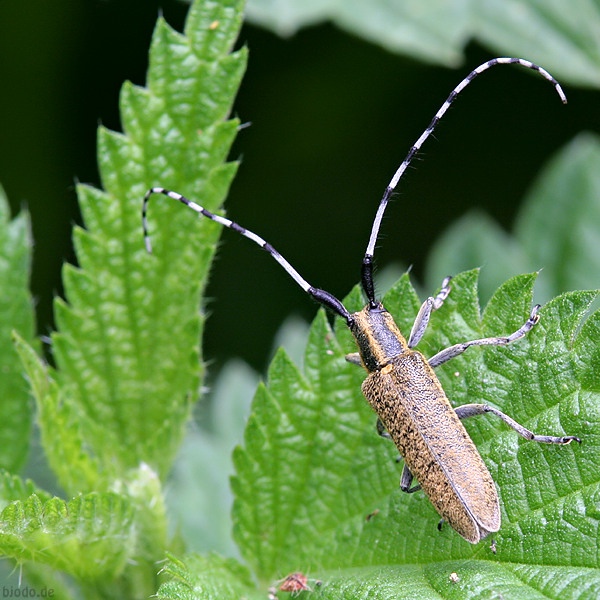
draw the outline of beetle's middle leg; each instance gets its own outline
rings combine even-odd
[[[539,322],[539,316],[537,313],[540,308],[539,304],[534,306],[527,321],[515,332],[505,337],[492,337],[469,341],[451,346],[439,352],[428,360],[429,364],[434,368],[458,356],[467,350],[470,346],[483,346],[487,345],[498,346],[505,346],[522,338]]]
[[[572,440],[581,443],[581,439],[575,436],[555,436],[539,435],[535,434],[501,411],[491,406],[484,404],[469,404],[460,406],[455,409],[457,416],[461,419],[467,418],[488,413],[494,414],[501,419],[510,427],[520,435],[526,439],[540,443],[555,444],[569,444]]]

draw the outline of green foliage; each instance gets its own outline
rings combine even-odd
[[[452,591],[493,589],[514,598],[516,588],[534,598],[542,589],[534,581],[544,579],[550,597],[580,597],[581,587],[567,595],[562,588],[562,566],[578,577],[588,572],[595,590],[600,589],[595,528],[599,493],[598,456],[599,393],[591,379],[599,365],[597,351],[592,350],[600,322],[597,312],[580,326],[595,293],[573,292],[554,299],[542,309],[540,325],[524,339],[511,347],[469,351],[438,370],[447,395],[458,405],[476,399],[494,404],[536,432],[577,433],[585,440],[581,447],[546,447],[523,440],[496,418],[479,418],[465,422],[499,486],[504,526],[496,537],[497,554],[493,555],[488,541],[473,547],[447,527],[437,532],[437,515],[423,494],[405,495],[398,488],[401,467],[395,464],[395,448],[375,434],[374,416],[360,394],[361,371],[344,361],[344,354],[353,349],[352,339],[340,322],[336,337],[321,312],[312,325],[303,374],[280,352],[272,363],[267,385],[258,388],[242,448],[236,450],[234,533],[242,554],[263,583],[300,568],[326,582],[315,598],[363,597],[348,592],[353,585],[380,598],[453,596]],[[461,340],[511,332],[520,326],[529,312],[535,276],[526,275],[513,278],[496,291],[480,319],[476,285],[477,272],[467,272],[454,279],[452,293],[443,308],[436,312],[422,347],[426,355]],[[383,299],[403,328],[415,317],[419,302],[405,276]],[[524,584],[516,573],[527,569],[532,583]],[[461,581],[455,585],[448,578],[451,572],[458,572]],[[358,305],[356,293],[350,304]]]
[[[170,580],[161,586],[156,597],[160,600],[194,600],[198,598],[244,598],[260,600],[264,600],[266,594],[258,592],[253,583],[250,573],[236,561],[229,559],[225,559],[213,554],[207,556],[191,555],[184,561],[171,556],[163,572]]]
[[[564,291],[596,287],[600,279],[600,230],[597,225],[600,221],[600,139],[590,134],[584,134],[571,141],[541,172],[525,200],[522,208],[516,218],[513,235],[508,234],[487,216],[477,212],[470,213],[453,224],[434,246],[428,259],[426,280],[432,288],[447,274],[483,265],[480,287],[481,298],[489,298],[498,284],[518,272],[543,269],[536,293],[538,301],[544,302]]]
[[[562,291],[596,287],[600,279],[600,232],[596,226],[600,221],[600,139],[593,134],[582,134],[567,145],[541,172],[515,222],[515,236],[532,266],[547,269],[549,284],[548,299]]]
[[[290,35],[300,28],[330,19],[341,28],[382,46],[388,50],[433,63],[455,66],[462,60],[464,48],[470,39],[475,39],[498,54],[518,55],[539,61],[563,81],[580,85],[597,87],[600,83],[600,47],[597,42],[600,29],[600,11],[597,4],[586,0],[575,0],[567,4],[558,0],[521,0],[476,2],[435,0],[424,3],[417,0],[397,2],[364,0],[341,2],[334,0],[248,0],[247,16],[249,20],[275,31],[281,35]]]
[[[16,501],[23,501],[34,495],[39,499],[45,501],[50,499],[50,495],[37,488],[34,482],[30,480],[24,480],[18,476],[3,471],[0,475],[0,509],[4,509],[9,503]]]
[[[34,335],[34,316],[32,299],[27,288],[31,261],[30,253],[31,243],[28,214],[24,211],[11,222],[10,217],[10,210],[3,191],[0,187],[0,288],[2,292],[0,296],[0,410],[0,468],[16,472],[23,464],[28,452],[31,424],[31,411],[26,383],[23,381],[22,370],[19,359],[11,343],[11,333],[13,329],[17,330],[32,343]]]
[[[600,590],[598,562],[600,338],[600,313],[589,310],[597,293],[576,291],[557,296],[542,308],[540,324],[523,340],[507,348],[475,348],[439,369],[440,379],[454,405],[475,401],[491,402],[536,432],[580,435],[582,446],[546,447],[523,440],[494,417],[473,419],[465,423],[499,487],[504,522],[493,551],[489,541],[472,547],[448,527],[437,532],[437,515],[423,494],[404,495],[397,488],[401,470],[393,445],[376,435],[373,415],[359,391],[365,373],[343,359],[355,346],[345,326],[320,311],[310,329],[301,367],[282,349],[273,358],[266,384],[259,384],[246,422],[250,372],[226,369],[215,387],[216,404],[203,410],[204,426],[192,432],[175,467],[170,496],[165,501],[165,485],[202,383],[203,367],[198,345],[205,317],[198,310],[220,227],[199,219],[164,197],[154,199],[148,212],[156,255],[146,255],[141,238],[141,198],[150,185],[167,186],[198,200],[210,210],[219,210],[237,166],[225,161],[239,122],[226,119],[245,67],[246,50],[230,52],[240,26],[242,3],[238,0],[195,2],[181,36],[159,19],[152,45],[147,89],[125,84],[121,99],[123,135],[100,129],[99,154],[104,191],[78,186],[85,228],[74,231],[78,265],[64,267],[65,299],[55,301],[58,332],[52,335],[53,366],[39,356],[32,342],[31,302],[25,288],[30,258],[25,216],[10,222],[0,202],[0,241],[7,266],[0,264],[0,277],[17,309],[0,307],[2,346],[0,365],[7,376],[6,409],[0,428],[4,471],[0,472],[0,552],[20,566],[33,584],[54,588],[63,598],[259,599],[277,579],[299,569],[323,581],[312,593],[315,598],[453,598],[499,596],[506,598],[596,598]],[[507,257],[501,274],[535,262],[534,268],[548,264],[548,295],[583,282],[581,274],[598,271],[597,259],[572,242],[594,238],[597,143],[582,137],[549,167],[543,183],[536,187],[505,253],[499,231],[488,222],[480,239],[449,236],[440,254],[456,248],[469,259]],[[520,275],[488,290],[491,298],[481,315],[476,270],[456,276],[451,296],[435,315],[420,348],[428,356],[458,341],[513,332],[530,312],[535,275]],[[42,447],[67,499],[56,498],[13,472],[24,460],[30,417],[14,363],[19,356],[36,403]],[[421,302],[405,274],[383,298],[402,330],[408,332]],[[436,54],[435,39],[445,36],[453,48],[466,30],[446,27],[427,42]],[[345,302],[353,311],[362,307],[361,294],[355,289]],[[223,539],[232,502],[234,542]],[[211,554],[189,554],[190,549],[240,555],[244,562]],[[172,508],[177,534],[169,539],[166,507]],[[233,500],[225,488],[225,478],[232,472]],[[246,424],[242,444],[228,457]],[[289,327],[287,337],[298,339],[298,327]]]
[[[188,549],[198,551],[216,551],[227,556],[240,555],[231,536],[231,511],[233,497],[228,480],[234,471],[231,453],[233,448],[241,442],[250,410],[250,403],[259,379],[258,374],[240,360],[232,360],[222,368],[210,391],[207,403],[203,405],[199,419],[203,426],[188,432],[169,480],[167,491],[167,505],[182,537]],[[308,326],[301,319],[290,317],[281,327],[274,344],[274,350],[284,347],[290,356],[301,360],[308,335]]]
[[[202,368],[197,346],[203,323],[197,308],[219,231],[210,223],[199,223],[196,231],[189,215],[164,201],[150,205],[150,223],[161,223],[154,234],[155,256],[148,256],[143,247],[140,222],[141,199],[147,187],[159,183],[203,199],[207,208],[216,209],[223,200],[236,165],[224,162],[237,128],[237,121],[225,121],[245,66],[245,51],[228,54],[240,26],[234,3],[204,3],[191,12],[185,29],[189,37],[181,36],[159,19],[152,46],[147,90],[126,84],[120,101],[125,134],[100,129],[99,144],[100,167],[105,191],[79,186],[80,202],[87,229],[76,229],[75,238],[79,267],[64,267],[66,302],[56,299],[58,332],[51,337],[57,370],[26,361],[39,409],[42,433],[51,464],[68,493],[106,488],[145,462],[163,478],[171,466],[198,390]],[[80,467],[65,459],[64,446],[73,446],[75,439],[82,459]]]
[[[150,222],[164,223],[154,235],[156,257],[147,256],[140,238],[140,198],[151,185],[160,184],[200,198],[210,210],[221,205],[236,167],[224,162],[237,129],[237,121],[225,121],[245,67],[245,51],[228,54],[237,34],[238,20],[225,17],[235,8],[210,2],[191,12],[186,27],[189,37],[181,36],[159,19],[152,44],[147,90],[125,84],[120,103],[125,134],[100,129],[99,139],[100,168],[105,191],[79,186],[80,203],[87,230],[77,229],[74,237],[80,268],[64,267],[65,292],[69,303],[56,300],[56,318],[59,332],[53,335],[53,350],[56,361],[59,402],[77,408],[77,431],[89,452],[102,466],[92,480],[84,479],[90,490],[105,486],[144,461],[164,477],[172,463],[200,385],[202,371],[198,345],[203,320],[197,310],[219,229],[203,222],[190,233],[189,215],[157,200],[150,207]],[[51,455],[49,459],[64,487],[71,493],[82,488],[79,473],[65,472],[64,462]],[[38,398],[44,433],[44,400]]]
[[[244,362],[237,360],[224,365],[210,392],[210,401],[202,407],[207,409],[200,415],[203,426],[190,431],[184,441],[170,477],[167,492],[167,503],[173,519],[188,549],[199,551],[214,551],[230,556],[237,554],[234,542],[231,538],[231,508],[233,500],[228,480],[234,471],[230,452],[242,438],[246,420],[249,413],[251,400],[259,378]]]
[[[225,161],[239,122],[227,119],[246,64],[246,49],[231,53],[241,22],[241,2],[199,2],[190,12],[184,36],[174,31],[160,18],[151,47],[147,89],[125,84],[120,101],[124,134],[99,129],[99,159],[104,191],[82,185],[77,188],[86,229],[74,230],[78,266],[64,266],[65,300],[55,300],[57,331],[51,335],[52,366],[39,356],[31,343],[33,322],[27,283],[30,245],[25,216],[8,223],[6,204],[0,206],[0,241],[5,259],[0,268],[6,299],[0,307],[4,339],[0,365],[7,374],[2,407],[3,465],[14,471],[22,463],[29,441],[30,415],[22,370],[26,372],[35,401],[42,446],[51,467],[70,501],[55,498],[14,474],[4,473],[0,482],[0,553],[22,565],[34,583],[64,586],[54,569],[73,576],[86,598],[147,597],[157,590],[157,561],[163,559],[169,542],[163,485],[179,447],[202,383],[203,365],[198,347],[204,320],[198,309],[220,229],[212,223],[197,221],[164,198],[154,200],[148,212],[152,229],[156,256],[146,254],[141,233],[141,200],[148,187],[161,184],[202,199],[207,209],[219,210],[237,166]]]
[[[34,493],[25,500],[11,502],[0,514],[2,529],[0,536],[0,552],[19,561],[33,561],[48,565],[72,575],[85,582],[115,577],[123,570],[135,543],[135,528],[131,504],[124,498],[112,493],[101,494],[91,493],[66,502],[58,498],[43,499]]]

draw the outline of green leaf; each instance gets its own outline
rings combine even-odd
[[[414,0],[402,2],[370,2],[366,0],[356,0],[352,2],[340,2],[321,0],[306,2],[295,0],[250,0],[247,9],[247,18],[282,35],[290,35],[300,28],[320,21],[331,20],[343,29],[380,45],[391,51],[410,55],[421,60],[453,66],[460,62],[463,47],[468,36],[469,14],[469,4],[461,0],[449,3],[442,0],[436,0],[424,4]]]
[[[540,323],[523,339],[507,347],[473,348],[437,369],[440,381],[454,406],[470,402],[490,402],[536,433],[580,435],[584,443],[560,447],[527,442],[494,416],[465,419],[465,425],[477,445],[499,489],[503,523],[492,550],[490,540],[472,546],[449,527],[437,531],[438,516],[423,493],[405,494],[398,489],[401,466],[395,463],[396,449],[375,432],[375,417],[362,396],[360,386],[365,374],[344,360],[344,353],[354,350],[350,334],[340,322],[335,335],[321,311],[313,323],[302,373],[281,351],[270,366],[268,383],[258,388],[242,447],[234,453],[234,534],[241,551],[264,587],[298,569],[324,582],[314,593],[314,598],[441,598],[488,597],[493,592],[507,598],[593,598],[600,587],[597,527],[600,492],[599,455],[600,385],[597,373],[600,366],[600,315],[598,311],[583,322],[596,293],[573,292],[560,296],[542,308]],[[535,274],[511,278],[496,291],[480,318],[476,270],[454,277],[450,297],[434,315],[420,349],[428,356],[453,343],[488,336],[505,335],[521,327],[530,312]],[[407,332],[420,304],[406,276],[383,299],[402,329]],[[359,297],[354,293],[347,303],[355,308]]]
[[[87,454],[80,429],[81,416],[74,402],[67,396],[68,390],[62,391],[51,376],[51,370],[37,355],[30,345],[17,334],[13,333],[13,338],[37,405],[38,412],[41,441],[53,471],[59,475],[63,486],[67,489],[92,489],[97,479],[100,468],[95,458]]]
[[[534,57],[543,57],[544,66],[552,72],[554,76],[573,85],[597,88],[600,84],[600,6],[592,0],[575,0],[567,4],[559,0],[489,0],[485,2],[471,2],[473,36],[485,45],[502,54],[508,52],[512,55]]]
[[[0,472],[0,510],[4,509],[8,504],[14,501],[26,499],[34,494],[43,501],[49,500],[51,496],[47,494],[43,491],[36,487],[35,483],[29,479],[25,480],[16,475],[6,472]]]
[[[237,600],[241,598],[264,600],[265,595],[257,592],[247,569],[232,559],[224,559],[216,555],[212,554],[207,556],[191,555],[182,560],[171,556],[162,571],[163,576],[169,580],[161,585],[156,596],[160,600],[192,600],[200,598],[204,600]]]
[[[24,211],[11,222],[9,205],[2,189],[0,189],[0,288],[3,292],[0,296],[0,389],[0,468],[17,472],[26,460],[29,445],[31,429],[31,410],[27,386],[23,380],[20,362],[11,342],[11,331],[16,328],[31,344],[34,337],[34,316],[33,303],[28,289],[32,246],[29,224],[29,215]]]
[[[250,410],[250,401],[260,378],[245,362],[231,359],[220,371],[199,412],[199,427],[190,429],[182,445],[167,486],[167,503],[170,509],[171,519],[186,544],[187,549],[193,551],[213,551],[229,556],[239,556],[231,536],[231,508],[233,501],[229,480],[234,471],[231,455],[234,448],[243,441],[244,429]],[[277,334],[274,348],[283,347],[300,360],[308,338],[308,324],[296,317],[290,317],[282,325]]]
[[[438,285],[446,275],[459,272],[466,268],[481,267],[479,286],[480,297],[485,299],[491,297],[498,283],[507,279],[516,273],[526,271],[530,266],[524,255],[524,251],[513,237],[504,231],[488,216],[477,211],[472,211],[450,225],[447,229],[435,242],[427,257],[426,280],[430,285]]]
[[[308,323],[303,319],[294,315],[290,315],[282,324],[276,334],[273,344],[273,356],[279,348],[284,348],[290,357],[298,363],[302,360],[307,341],[309,329]],[[378,283],[380,282],[381,278],[379,278]]]
[[[136,538],[132,507],[127,499],[114,493],[93,493],[77,497],[68,502],[55,498],[44,500],[35,494],[22,501],[11,502],[0,514],[0,551],[19,562],[30,561],[47,565],[66,572],[84,581],[89,581],[115,577],[122,571],[131,552]]]
[[[373,598],[379,600],[406,599],[429,600],[462,600],[466,598],[502,598],[506,600],[541,600],[571,598],[594,600],[600,589],[600,580],[596,570],[558,567],[547,569],[526,565],[498,564],[485,560],[448,560],[425,565],[383,566],[377,569],[357,569],[333,575],[311,598]]]
[[[506,233],[487,216],[473,212],[455,222],[435,244],[428,257],[426,279],[429,286],[437,286],[444,276],[469,268],[481,266],[480,297],[487,300],[500,282],[518,272],[542,269],[535,297],[543,302],[567,290],[596,288],[600,279],[600,217],[600,142],[596,136],[587,134],[578,136],[556,155],[543,170],[530,190],[516,219],[513,235]]]
[[[221,2],[198,2],[191,8],[184,36],[175,32],[161,19],[157,24],[152,43],[147,89],[125,84],[120,100],[124,134],[99,129],[99,160],[104,192],[84,185],[77,188],[86,229],[75,229],[75,244],[79,266],[66,265],[63,271],[66,300],[55,301],[57,331],[51,338],[57,370],[35,364],[31,356],[26,358],[30,377],[34,380],[44,447],[62,485],[70,493],[109,488],[114,480],[124,480],[144,462],[164,479],[182,439],[193,402],[197,399],[203,372],[199,346],[204,318],[197,311],[220,228],[210,221],[198,222],[191,213],[165,197],[153,198],[148,214],[156,254],[149,257],[144,248],[141,229],[142,196],[149,187],[159,185],[190,195],[211,210],[217,210],[223,201],[237,165],[225,162],[239,123],[226,119],[245,68],[246,50],[230,53],[242,19],[240,0]]]
[[[554,295],[562,291],[596,287],[600,281],[600,179],[600,137],[589,134],[583,134],[574,139],[552,159],[540,174],[529,193],[515,224],[515,238],[535,268],[544,267],[544,280],[549,280],[550,290]]]
[[[166,186],[193,197],[214,212],[219,210],[237,166],[226,160],[239,123],[227,118],[246,65],[246,49],[230,53],[241,23],[242,3],[238,0],[198,2],[190,9],[184,35],[174,32],[161,18],[153,36],[147,89],[125,84],[120,100],[124,134],[99,129],[99,164],[104,190],[79,185],[79,198],[86,229],[79,228],[73,233],[79,266],[66,265],[63,271],[66,300],[55,301],[57,332],[51,336],[54,367],[46,364],[18,331],[12,335],[35,398],[43,449],[64,490],[75,499],[66,502],[37,492],[31,484],[4,477],[5,507],[0,519],[0,553],[23,564],[36,583],[58,580],[49,569],[62,570],[74,577],[86,598],[147,598],[158,589],[158,561],[163,559],[168,543],[166,510],[162,485],[171,467],[202,384],[203,367],[199,346],[204,320],[198,309],[220,228],[209,220],[201,220],[164,196],[154,198],[147,213],[156,255],[148,256],[143,243],[141,215],[143,194],[152,186]]]
[[[21,597],[26,597],[28,592],[30,595],[37,594],[37,597],[46,598],[59,598],[62,600],[76,600],[80,597],[71,577],[64,573],[60,572],[45,564],[28,562],[17,572],[13,569],[13,575],[18,575],[18,577],[13,585],[15,590],[14,594],[15,596],[17,587],[21,593]],[[23,586],[23,578],[27,584]],[[8,587],[8,579],[4,587]]]
[[[231,507],[233,500],[228,479],[233,473],[231,454],[234,447],[242,441],[244,428],[250,409],[250,401],[259,376],[241,361],[230,361],[221,371],[206,399],[206,410],[202,412],[199,427],[190,429],[182,445],[167,486],[167,503],[170,509],[171,521],[180,533],[190,551],[214,551],[234,557],[237,552],[231,537]]]
[[[333,2],[322,0],[307,0],[301,3],[294,0],[254,0],[246,4],[246,17],[248,21],[260,25],[273,31],[282,36],[289,36],[295,33],[300,28],[318,23],[327,19],[331,13],[334,6]]]
[[[563,81],[587,87],[598,87],[600,83],[600,8],[591,0],[574,0],[568,3],[557,0],[489,0],[485,2],[469,2],[462,0],[421,2],[414,0],[391,2],[384,0],[355,0],[351,2],[338,2],[331,0],[248,0],[247,19],[283,35],[290,35],[302,27],[329,20],[349,32],[382,46],[388,50],[428,62],[456,67],[463,59],[465,45],[474,38],[498,54],[526,57],[540,63]]]

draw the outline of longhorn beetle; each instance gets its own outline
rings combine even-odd
[[[201,215],[241,234],[268,252],[309,296],[344,320],[355,338],[359,352],[345,357],[351,362],[363,366],[369,374],[362,385],[363,394],[378,416],[377,427],[379,434],[394,441],[404,461],[400,487],[405,492],[424,491],[442,518],[465,539],[474,544],[500,528],[499,498],[492,478],[460,419],[491,412],[526,439],[549,444],[567,444],[573,441],[582,442],[578,437],[536,435],[497,409],[485,404],[468,404],[453,409],[433,369],[461,354],[473,346],[504,346],[523,338],[539,321],[539,305],[534,306],[527,321],[516,331],[504,337],[491,337],[459,343],[442,350],[429,359],[414,348],[422,338],[432,312],[440,308],[450,292],[450,276],[444,280],[440,292],[423,302],[407,341],[403,336],[393,319],[375,295],[373,276],[373,255],[385,209],[404,172],[454,100],[475,77],[496,65],[516,63],[538,73],[552,84],[564,104],[567,100],[561,86],[547,71],[532,62],[518,58],[495,58],[484,63],[467,75],[450,94],[425,130],[411,148],[385,190],[375,217],[361,270],[361,283],[368,302],[360,312],[350,313],[339,299],[328,292],[310,285],[273,246],[254,233],[226,218],[212,213],[178,193],[161,187],[152,187],[145,195],[142,208],[143,231],[147,250],[151,252],[147,220],[147,204],[152,194],[163,194],[186,205]],[[413,477],[420,483],[412,486]]]

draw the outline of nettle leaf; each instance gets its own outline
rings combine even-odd
[[[247,19],[282,35],[291,35],[300,28],[329,20],[346,30],[392,51],[432,63],[455,66],[462,60],[464,49],[470,39],[475,39],[499,53],[514,56],[527,56],[542,63],[563,81],[588,87],[600,85],[600,47],[598,43],[600,28],[600,11],[597,4],[588,0],[575,0],[567,4],[558,0],[491,0],[484,2],[469,2],[462,0],[421,2],[414,0],[399,2],[360,0],[341,2],[334,0],[248,0]]]
[[[96,459],[86,451],[80,427],[82,416],[77,406],[68,395],[68,390],[63,391],[52,377],[50,369],[27,342],[14,332],[13,337],[16,350],[19,354],[23,368],[28,379],[40,415],[39,424],[43,446],[51,464],[60,475],[62,485],[67,489],[92,489],[96,482],[101,469]]]
[[[531,263],[535,263],[537,269],[544,265],[544,278],[554,296],[561,291],[597,287],[600,282],[600,233],[598,225],[600,221],[600,139],[597,135],[581,134],[572,141],[553,157],[537,178],[515,222],[515,237]]]
[[[90,493],[66,502],[58,498],[45,499],[35,494],[24,500],[13,501],[0,514],[0,552],[18,562],[30,561],[51,566],[72,575],[85,582],[114,577],[122,571],[131,552],[136,539],[133,512],[127,499],[114,493]]]
[[[560,0],[489,0],[481,3],[471,3],[474,37],[487,46],[501,53],[511,52],[519,56],[543,56],[545,64],[553,71],[555,76],[576,85],[597,88],[600,84],[600,45],[597,40],[600,29],[600,9],[597,3],[586,0],[576,0],[567,6]]]
[[[247,10],[247,17],[251,22],[259,24],[282,35],[291,35],[300,28],[330,19],[343,29],[380,45],[391,51],[410,55],[422,60],[444,64],[449,66],[458,64],[468,35],[469,13],[469,4],[461,0],[450,3],[438,0],[425,4],[414,1],[392,3],[380,1],[375,3],[364,0],[340,3],[333,0],[314,0],[308,3],[297,0],[249,0]]]
[[[34,494],[43,501],[49,500],[51,496],[38,488],[32,480],[24,480],[18,476],[7,472],[0,472],[0,510],[2,510],[11,502],[19,500],[23,501]]]
[[[160,18],[153,37],[147,88],[126,84],[121,94],[121,112],[124,134],[99,129],[99,162],[104,191],[82,185],[77,188],[86,229],[76,228],[74,235],[79,266],[66,265],[63,271],[66,300],[55,300],[57,331],[51,338],[57,369],[35,366],[30,356],[27,360],[38,403],[42,440],[51,465],[64,488],[71,494],[92,489],[107,489],[115,479],[124,479],[143,462],[164,478],[170,467],[183,436],[193,402],[198,398],[203,368],[198,348],[204,322],[198,308],[220,228],[207,220],[199,221],[171,200],[160,196],[151,201],[148,217],[155,249],[154,257],[145,252],[141,228],[141,204],[146,189],[160,184],[200,200],[210,211],[219,209],[237,166],[225,161],[239,123],[226,119],[246,65],[246,50],[230,53],[241,22],[241,1],[198,2],[191,8],[184,35],[175,32]]]
[[[498,284],[516,273],[544,268],[536,289],[536,299],[543,302],[567,290],[596,288],[600,281],[600,202],[600,141],[596,135],[584,134],[575,138],[552,159],[540,174],[529,192],[515,221],[514,234],[507,233],[488,217],[473,211],[455,222],[435,244],[428,258],[426,280],[430,286],[436,285],[445,275],[469,268],[483,266],[479,292],[484,300],[489,298]]]
[[[24,211],[14,219],[10,220],[10,209],[3,191],[0,187],[0,290],[0,361],[0,469],[18,471],[25,461],[29,447],[32,419],[28,390],[22,376],[21,364],[11,342],[11,332],[16,329],[33,344],[35,323],[33,304],[28,288],[31,260],[32,242],[30,232],[29,215]]]
[[[228,479],[233,473],[231,454],[234,447],[242,441],[245,423],[250,409],[250,402],[258,381],[258,376],[248,365],[238,360],[232,360],[223,367],[206,398],[202,411],[201,426],[190,429],[182,445],[169,480],[167,490],[167,503],[171,511],[171,521],[184,540],[189,550],[204,551],[217,551],[228,556],[237,555],[231,536],[231,507],[233,500]]]
[[[225,559],[214,554],[208,556],[192,555],[183,560],[171,556],[161,573],[169,580],[161,585],[155,597],[161,600],[193,600],[201,598],[205,600],[237,600],[241,598],[264,600],[265,594],[257,591],[250,574],[247,569],[234,560],[230,559]]]
[[[231,455],[234,448],[243,441],[245,425],[250,411],[250,402],[259,380],[259,375],[241,360],[231,360],[223,366],[211,387],[198,413],[199,426],[188,431],[170,476],[166,492],[166,499],[171,515],[171,522],[186,544],[188,551],[209,551],[218,552],[226,556],[239,556],[231,536],[231,506],[234,500],[228,480],[234,471]],[[303,319],[291,316],[283,323],[277,333],[273,348],[285,347],[287,352],[301,360],[308,335],[308,325]]]
[[[429,285],[438,285],[445,275],[462,271],[466,268],[482,267],[478,289],[482,300],[490,298],[499,282],[532,268],[519,242],[510,234],[502,229],[491,217],[477,210],[472,210],[451,224],[434,243],[427,257],[425,278]],[[545,281],[546,269],[541,279]],[[544,285],[542,280],[539,285]]]
[[[398,490],[401,470],[394,445],[376,435],[375,417],[359,390],[365,373],[344,360],[345,353],[355,351],[351,336],[340,321],[333,331],[322,310],[312,324],[303,373],[281,351],[271,363],[267,384],[259,386],[242,446],[234,454],[234,535],[242,554],[264,587],[291,572],[301,571],[324,582],[313,593],[313,598],[446,598],[485,597],[493,593],[509,598],[595,598],[600,590],[598,555],[599,486],[600,364],[600,312],[585,318],[596,292],[572,292],[558,297],[541,309],[539,325],[523,339],[507,347],[474,348],[437,369],[442,384],[454,406],[470,402],[490,402],[536,433],[579,435],[582,445],[548,446],[526,441],[493,416],[466,419],[465,423],[499,488],[503,525],[498,534],[474,547],[447,526],[438,531],[438,515],[422,492],[408,495]],[[480,317],[476,270],[456,276],[444,307],[434,313],[420,349],[428,356],[453,343],[488,336],[510,334],[521,326],[530,313],[535,274],[513,277],[496,291]],[[420,303],[405,275],[383,300],[403,331],[408,331]],[[353,310],[360,306],[356,290],[346,302]]]

